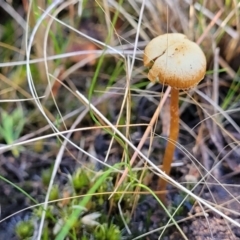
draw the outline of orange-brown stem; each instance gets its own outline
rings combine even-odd
[[[171,165],[173,158],[175,147],[179,132],[179,102],[178,104],[179,98],[179,90],[172,88],[171,92],[170,105],[170,113],[171,117],[170,124],[169,138],[165,152],[165,154],[163,160],[163,165],[162,169],[168,176],[169,174],[171,169]],[[166,203],[166,188],[167,182],[163,179],[159,179],[158,183],[157,190],[162,192],[158,195],[159,199],[165,203]]]

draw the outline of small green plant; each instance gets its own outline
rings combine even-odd
[[[46,211],[45,222],[42,237],[45,239],[62,239],[67,238],[70,240],[78,239],[109,240],[120,240],[122,237],[120,229],[124,227],[122,220],[119,216],[117,208],[120,197],[117,193],[113,199],[112,210],[113,214],[109,215],[107,205],[110,205],[110,201],[108,200],[109,194],[114,190],[114,186],[113,182],[117,174],[109,170],[97,173],[92,170],[85,168],[81,168],[76,170],[73,174],[69,176],[68,181],[62,189],[56,184],[53,185],[49,199],[50,201],[59,199],[61,200],[51,203]],[[16,230],[16,234],[21,239],[28,238],[31,230],[26,222],[21,222]],[[125,217],[127,211],[133,206],[129,204],[130,194],[124,195],[121,203],[123,207],[123,214]],[[43,186],[47,186],[49,181],[49,175],[52,170],[51,167],[49,170],[45,169],[42,173],[42,182]],[[32,216],[32,222],[39,222],[43,210],[41,207],[34,210]],[[64,234],[62,230],[68,226],[69,227]],[[23,226],[22,233],[20,227]]]
[[[52,167],[46,169],[44,169],[41,174],[42,184],[43,182],[44,187],[48,187],[51,177],[52,171]]]
[[[96,227],[93,233],[94,239],[99,240],[120,240],[121,238],[121,233],[119,229],[116,225],[112,224],[108,225],[105,223]]]
[[[31,239],[32,236],[34,232],[34,227],[33,222],[29,220],[30,221],[23,221],[18,223],[20,224],[17,224],[16,229],[16,234],[20,240],[25,239]]]
[[[0,139],[4,140],[8,145],[10,145],[14,143],[19,137],[23,129],[25,123],[25,119],[23,111],[21,108],[16,108],[15,110],[10,113],[7,112],[3,110],[1,110],[1,114],[0,131]],[[12,147],[12,152],[15,157],[18,157],[20,153],[20,148],[18,147],[14,147],[13,149]]]
[[[75,190],[77,192],[82,189],[89,186],[90,180],[88,174],[83,169],[80,169],[73,175],[72,179],[72,183]]]
[[[49,199],[50,201],[57,200],[59,197],[59,189],[58,185],[53,185],[53,186],[50,193]]]

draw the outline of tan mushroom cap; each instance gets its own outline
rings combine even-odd
[[[170,34],[165,34],[155,38],[147,45],[144,51],[144,65],[151,68],[148,74],[148,77],[150,80],[155,82],[157,80],[162,83],[178,89],[188,89],[193,87],[199,83],[203,79],[206,72],[206,59],[204,54],[200,47],[195,43],[187,39],[185,35],[177,33]]]

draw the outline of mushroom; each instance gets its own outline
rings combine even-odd
[[[171,165],[175,148],[175,145],[178,137],[179,129],[179,111],[178,106],[179,94],[179,90],[187,90],[194,87],[203,79],[206,72],[206,58],[200,47],[195,43],[187,39],[185,35],[178,33],[167,34],[161,35],[151,40],[147,45],[144,51],[144,65],[149,67],[148,77],[151,82],[158,82],[171,87],[170,110],[171,119],[170,124],[169,140],[165,152],[162,170],[169,175],[171,169]],[[165,190],[167,182],[163,179],[159,179],[157,189],[160,192],[158,196],[164,203],[166,200]]]

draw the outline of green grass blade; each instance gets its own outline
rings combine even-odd
[[[22,193],[36,204],[38,204],[38,202],[34,199],[26,192],[15,184],[10,181],[2,176],[0,174],[0,179],[9,184],[15,188]]]

